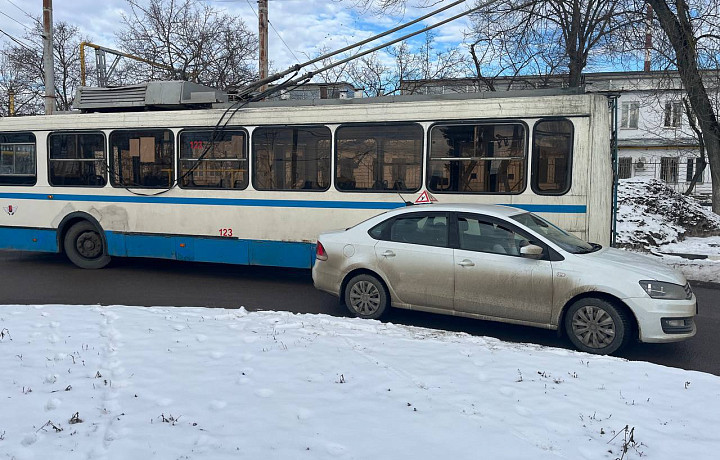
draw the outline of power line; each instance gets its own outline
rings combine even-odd
[[[271,27],[275,33],[284,45],[296,60],[296,61],[300,61],[300,59],[296,56],[292,50],[284,40],[272,23],[269,19],[268,22]],[[252,5],[249,0],[245,0],[257,18],[259,19],[258,13],[257,13]]]
[[[2,11],[0,11],[0,15],[1,14],[6,17],[20,25],[28,30],[32,30],[26,24],[22,23],[16,19],[6,13]]]
[[[0,32],[22,47],[32,52],[36,52],[37,50],[31,48],[22,42],[18,39],[1,29],[0,28]]]
[[[296,60],[296,61],[300,61],[300,60],[294,53],[287,44],[282,37],[275,28],[273,24],[269,19],[268,22],[271,27],[278,37],[293,56]]]
[[[11,0],[5,0],[9,3],[26,15],[28,17],[34,21],[38,23],[40,22],[38,19],[16,4]]]

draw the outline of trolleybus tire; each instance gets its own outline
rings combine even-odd
[[[104,238],[94,225],[87,221],[83,221],[75,224],[69,229],[65,235],[64,242],[64,249],[67,256],[72,263],[81,268],[86,269],[99,269],[104,267],[110,262],[111,258],[106,252]]]

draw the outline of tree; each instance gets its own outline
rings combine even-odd
[[[43,105],[42,98],[44,91],[44,72],[42,58],[42,24],[36,19],[34,28],[26,33],[23,40],[28,46],[8,46],[2,50],[4,71],[10,75],[7,85],[15,85],[12,89],[21,95],[20,104],[16,103],[16,113],[21,114],[32,114],[41,113]],[[71,110],[76,91],[80,84],[80,71],[79,46],[82,41],[90,41],[87,37],[81,36],[77,26],[61,21],[54,24],[53,41],[54,60],[56,109],[60,111]]]
[[[472,49],[479,75],[483,65],[495,63],[496,74],[509,72],[517,75],[528,71],[533,72],[548,70],[554,72],[567,69],[567,86],[575,87],[582,85],[582,71],[590,65],[603,62],[617,47],[616,39],[621,31],[637,19],[630,0],[500,0],[490,5],[482,8],[473,14],[474,44]],[[475,49],[479,44],[485,47],[482,61],[476,57]]]
[[[150,0],[147,5],[136,0],[126,0],[130,7],[130,13],[122,16],[122,30],[116,34],[123,50],[130,54],[174,68],[175,72],[141,63],[127,61],[121,79],[125,81],[159,79],[185,79],[222,89],[240,86],[257,77],[255,61],[258,45],[257,37],[249,31],[243,20],[195,0]]]
[[[717,0],[646,0],[652,7],[659,28],[664,33],[653,36],[653,49],[656,53],[655,61],[667,69],[676,70],[687,94],[687,109],[692,113],[692,129],[697,133],[699,142],[705,153],[710,167],[712,182],[712,208],[715,213],[720,214],[720,125],[717,118],[718,102],[716,95],[714,102],[707,89],[704,74],[717,79],[718,59],[720,52],[720,6]],[[703,69],[712,69],[716,72],[703,72]]]
[[[42,84],[38,84],[36,80],[28,80],[19,72],[17,67],[13,65],[5,49],[0,54],[0,116],[10,116],[10,98],[12,97],[14,101],[14,115],[30,115],[42,112],[44,106],[42,98]]]

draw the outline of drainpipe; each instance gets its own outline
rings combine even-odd
[[[617,231],[618,192],[618,179],[619,177],[618,164],[618,99],[619,95],[613,95],[609,96],[612,116],[611,129],[611,148],[613,175],[613,182],[612,193],[613,197],[612,210],[611,239],[611,246],[616,247]]]

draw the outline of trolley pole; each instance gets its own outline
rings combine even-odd
[[[43,62],[45,81],[45,93],[44,97],[45,103],[45,114],[50,115],[54,113],[55,103],[54,72],[53,37],[52,2],[52,0],[43,0],[43,41],[44,45],[43,58]]]
[[[259,75],[261,80],[267,78],[268,74],[268,0],[258,0],[259,38]],[[267,86],[266,84],[259,87],[261,92],[267,90]]]

